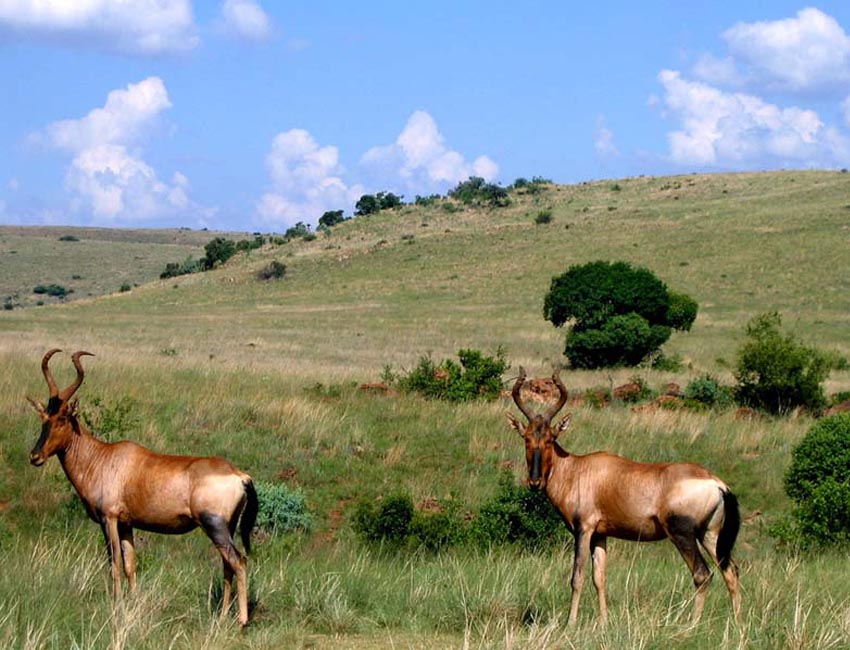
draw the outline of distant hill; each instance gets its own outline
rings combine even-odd
[[[132,287],[157,279],[168,262],[183,262],[187,257],[202,257],[204,244],[217,235],[239,238],[250,237],[245,233],[221,233],[202,230],[176,229],[121,229],[57,226],[0,226],[0,301],[19,307],[35,306],[40,302],[47,304],[103,295],[117,291],[124,285]],[[71,291],[65,298],[59,298],[32,291],[37,287],[56,285]]]

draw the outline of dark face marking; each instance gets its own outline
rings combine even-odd
[[[544,489],[551,469],[553,448],[555,437],[550,426],[539,416],[534,418],[524,430],[523,435],[526,447],[526,456],[528,473],[527,486],[533,490]]]

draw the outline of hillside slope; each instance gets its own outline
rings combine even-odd
[[[444,202],[429,207],[409,206],[346,222],[312,241],[296,241],[239,256],[217,271],[147,284],[128,293],[46,309],[6,312],[2,323],[3,341],[24,341],[38,351],[49,345],[131,349],[143,354],[162,353],[203,361],[211,359],[273,365],[319,377],[376,375],[385,364],[410,367],[422,353],[450,357],[462,346],[492,350],[502,344],[512,362],[544,368],[561,359],[563,334],[542,319],[542,299],[552,277],[573,264],[598,259],[620,259],[649,267],[672,288],[689,293],[700,303],[700,313],[691,333],[673,335],[667,350],[682,355],[695,371],[728,369],[748,318],[763,311],[779,310],[787,326],[807,340],[850,356],[850,303],[850,175],[836,172],[773,172],[628,179],[549,187],[536,194],[513,194],[511,207],[447,209]],[[258,282],[254,273],[274,258],[288,265],[282,281]],[[536,226],[534,218],[541,209],[552,211],[553,222]],[[109,278],[116,269],[104,269],[101,275]]]

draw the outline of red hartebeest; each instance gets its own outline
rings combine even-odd
[[[738,570],[730,555],[741,524],[737,500],[725,483],[701,466],[689,463],[640,463],[605,452],[578,455],[567,452],[555,441],[570,423],[571,413],[553,426],[552,419],[565,405],[568,394],[556,369],[552,377],[559,391],[559,400],[543,414],[534,414],[523,404],[520,393],[527,374],[522,368],[511,392],[516,405],[529,422],[524,426],[510,413],[506,414],[511,426],[524,438],[528,473],[527,484],[531,489],[543,489],[575,537],[575,553],[571,584],[569,624],[575,623],[589,558],[598,596],[600,616],[603,622],[607,619],[606,588],[607,537],[639,541],[656,541],[669,538],[680,552],[692,574],[696,590],[694,620],[699,620],[712,574],[700,552],[700,545],[719,567],[731,597],[736,620],[740,618],[740,599]]]
[[[133,528],[167,534],[182,534],[200,526],[213,542],[223,558],[224,583],[222,617],[230,605],[233,575],[237,580],[238,623],[244,627],[248,621],[247,560],[235,546],[234,535],[241,514],[240,533],[246,552],[250,550],[250,534],[256,520],[258,501],[251,477],[221,458],[161,455],[129,441],[106,443],[92,436],[77,416],[77,402],[69,401],[83,381],[84,373],[79,357],[92,354],[80,350],[71,356],[78,375],[69,387],[60,391],[47,364],[59,349],[51,349],[42,359],[42,371],[50,390],[47,406],[27,397],[42,419],[41,435],[30,453],[30,463],[39,467],[52,455],[56,454],[66,475],[79,495],[90,518],[101,525],[111,563],[114,597],[121,595],[121,564],[131,592],[135,589],[135,557]]]

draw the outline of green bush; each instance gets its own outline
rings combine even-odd
[[[792,452],[792,460],[785,477],[785,492],[796,504],[794,515],[803,545],[845,543],[850,541],[850,413],[842,413],[817,421]]]
[[[414,513],[413,501],[409,494],[403,493],[396,493],[385,498],[379,502],[364,500],[359,503],[356,509],[353,523],[355,531],[364,541],[372,543],[381,543],[393,547],[400,547],[407,543],[407,539],[410,534]]]
[[[82,413],[82,417],[87,426],[100,438],[106,441],[111,441],[125,438],[132,432],[137,429],[141,421],[137,402],[128,396],[124,396],[112,404],[107,403],[102,397],[94,396],[89,400],[89,405]]]
[[[393,549],[438,551],[455,546],[468,545],[485,549],[498,545],[517,544],[525,548],[536,549],[562,542],[569,534],[560,516],[543,492],[534,492],[514,483],[513,473],[508,470],[500,476],[498,494],[484,505],[471,519],[465,516],[463,505],[458,499],[440,501],[438,512],[416,510],[408,493],[400,492],[378,501],[363,500],[358,504],[353,521],[354,531],[366,544],[377,544]]]
[[[236,243],[232,240],[222,237],[217,237],[209,241],[205,246],[205,255],[202,261],[203,269],[212,269],[221,264],[226,262],[237,252]]]
[[[331,227],[345,221],[346,220],[343,215],[343,210],[325,211],[319,219],[317,223],[321,226]]]
[[[307,507],[305,498],[301,490],[291,490],[283,484],[266,482],[256,482],[255,487],[258,497],[259,507],[256,525],[260,528],[276,534],[281,534],[299,531],[309,531],[313,525],[312,517]]]
[[[510,205],[510,201],[507,189],[492,183],[486,183],[484,179],[480,177],[471,177],[466,181],[460,182],[455,188],[449,191],[448,196],[465,204],[486,205],[492,207],[505,207]]]
[[[165,269],[160,275],[160,279],[165,279],[195,273],[201,271],[203,266],[203,261],[190,258],[187,258],[183,263],[167,263]]]
[[[696,301],[686,294],[669,291],[668,294],[670,299],[667,311],[666,320],[666,324],[675,329],[681,331],[690,331],[692,325],[696,318],[698,310],[698,305]]]
[[[553,217],[552,210],[547,208],[538,212],[534,220],[535,225],[543,225],[551,223],[553,221]]]
[[[743,405],[776,414],[783,414],[801,406],[818,413],[825,405],[826,399],[822,386],[833,365],[832,357],[812,347],[805,346],[790,335],[783,334],[780,329],[781,319],[777,312],[770,312],[754,317],[746,327],[747,342],[739,349],[735,375],[737,382],[735,390],[736,400]]]
[[[567,338],[564,353],[569,359],[572,366],[576,368],[591,368],[621,366],[635,366],[657,349],[669,337],[670,329],[663,326],[652,326],[642,317],[635,313],[612,316],[598,328],[582,329],[573,328]]]
[[[409,530],[414,545],[434,552],[464,543],[467,537],[467,528],[464,520],[462,507],[459,501],[453,499],[440,502],[440,510],[435,512],[415,511]]]
[[[471,525],[470,538],[477,546],[484,547],[506,544],[518,544],[524,547],[535,549],[561,542],[566,538],[568,532],[560,516],[542,491],[532,491],[523,486],[516,485],[511,471],[504,471],[500,477],[498,493],[493,499],[483,504]]]
[[[33,290],[33,294],[46,294],[54,297],[63,298],[68,294],[73,293],[73,289],[68,289],[61,285],[53,284],[47,285],[37,285]]]
[[[437,366],[429,356],[421,357],[418,365],[407,374],[399,379],[399,387],[403,390],[419,393],[429,398],[446,400],[454,402],[468,401],[480,398],[494,399],[499,396],[502,385],[501,377],[508,367],[503,349],[499,348],[495,357],[484,356],[479,350],[463,349],[458,352],[460,364],[450,360],[444,360]]]
[[[624,365],[633,366],[660,353],[660,348],[667,340],[674,329],[689,329],[696,316],[697,305],[689,296],[669,292],[663,282],[647,269],[633,267],[625,262],[598,261],[570,267],[564,274],[553,278],[543,306],[544,317],[557,327],[572,323],[567,335],[564,353],[575,368],[594,368]]]
[[[285,232],[284,236],[287,241],[292,239],[303,238],[312,233],[309,225],[299,221],[293,226],[288,228]]]
[[[264,281],[266,280],[279,279],[284,277],[286,272],[286,265],[276,260],[273,260],[267,265],[260,269],[257,273],[257,278]]]
[[[729,389],[721,385],[715,378],[708,374],[705,374],[688,382],[684,390],[683,396],[685,400],[709,406],[727,406],[731,404],[733,400]]]

